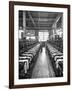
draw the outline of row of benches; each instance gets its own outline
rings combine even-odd
[[[53,40],[48,42],[54,47],[61,52],[63,52],[63,40],[59,39],[61,40],[57,39],[59,40]]]
[[[37,44],[37,45],[26,52],[22,53],[19,58],[19,74],[20,76],[18,77],[22,78],[26,78],[27,77],[27,79],[29,77],[28,72],[29,70],[30,72],[31,65],[34,64],[33,59],[36,55],[39,50],[40,46],[40,44]],[[28,77],[26,76],[28,75]],[[30,74],[30,73],[29,72],[29,74]]]
[[[54,64],[56,72],[56,76],[63,76],[63,53],[62,53],[55,48],[51,45],[48,43],[47,46],[49,52],[52,59],[52,62],[55,62],[52,64]]]
[[[20,55],[24,52],[35,46],[37,43],[37,41],[31,41],[23,40],[19,40],[19,55]]]

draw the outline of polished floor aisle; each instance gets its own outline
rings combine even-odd
[[[40,52],[37,60],[34,68],[32,73],[32,77],[30,78],[42,78],[55,77],[55,74],[53,70],[52,65],[49,58],[48,54],[46,52],[45,48],[43,46],[42,51],[43,52]]]

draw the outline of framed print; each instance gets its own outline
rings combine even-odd
[[[22,88],[35,87],[54,86],[65,85],[69,85],[70,83],[70,5],[59,4],[41,3],[26,2],[22,2],[10,1],[9,4],[9,88]]]

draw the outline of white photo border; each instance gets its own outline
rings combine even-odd
[[[62,8],[48,7],[40,7],[36,6],[38,7],[34,6],[21,6],[18,5],[14,6],[14,85],[21,85],[30,84],[34,84],[49,83],[54,83],[63,82],[67,82],[67,76],[68,78],[67,74],[68,76],[67,72],[68,73],[67,69],[68,71],[67,67],[68,68],[67,64],[68,66],[67,62],[69,62],[66,60],[68,59],[67,55],[68,57],[67,52],[68,52],[67,47],[68,47],[67,44],[68,46],[67,41],[68,35],[67,37],[68,33],[67,35],[68,23],[67,19],[68,9],[66,8]],[[56,77],[50,78],[46,78],[38,79],[40,78],[36,79],[22,79],[24,80],[20,79],[19,80],[18,69],[19,71],[18,67],[19,69],[18,64],[19,60],[18,59],[19,55],[18,57],[19,53],[18,55],[19,51],[18,53],[19,50],[18,45],[18,14],[19,10],[23,10],[34,11],[41,11],[45,12],[43,11],[48,12],[62,12],[63,14],[63,56],[64,54],[63,59],[64,71],[63,75],[65,76],[61,77]]]

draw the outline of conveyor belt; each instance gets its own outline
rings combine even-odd
[[[43,46],[42,51],[43,52],[40,52],[36,63],[32,73],[32,78],[41,78],[54,77],[55,75],[54,71],[53,70],[52,65],[49,58],[48,54],[46,52],[45,48]]]

